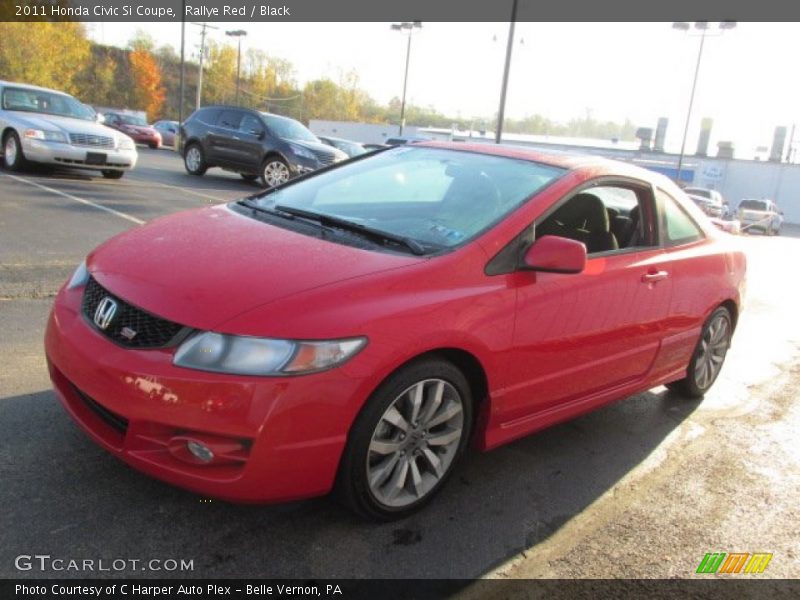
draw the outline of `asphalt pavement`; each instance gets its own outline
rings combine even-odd
[[[469,455],[445,489],[426,510],[402,522],[380,525],[361,522],[328,498],[271,506],[242,506],[207,500],[143,476],[98,448],[70,420],[50,390],[42,347],[44,325],[55,291],[90,250],[109,237],[163,215],[242,197],[258,189],[235,175],[213,169],[202,179],[185,174],[179,157],[168,150],[140,149],[140,165],[119,182],[72,172],[0,173],[0,521],[0,577],[172,576],[213,577],[392,577],[459,578],[518,576],[621,577],[635,571],[645,577],[690,576],[705,551],[770,551],[776,554],[765,576],[800,577],[796,499],[800,496],[800,461],[796,441],[800,420],[794,401],[800,382],[800,321],[796,316],[798,283],[783,270],[800,255],[800,238],[741,237],[750,265],[748,302],[720,380],[704,401],[691,401],[657,388],[489,453]],[[15,557],[36,554],[66,559],[192,559],[190,572],[151,572],[128,568],[118,572],[17,571]]]

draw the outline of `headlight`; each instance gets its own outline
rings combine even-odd
[[[293,153],[298,156],[314,160],[316,160],[316,156],[312,152],[306,148],[297,144],[289,143],[289,146]]]
[[[24,133],[25,138],[64,143],[68,142],[67,136],[63,132],[57,131],[51,131],[35,129],[27,129]]]
[[[88,281],[90,275],[84,260],[76,269],[67,285],[67,289],[72,289],[84,286]]]
[[[135,143],[130,137],[126,136],[121,136],[119,140],[119,148],[125,150],[131,150],[135,149]]]
[[[225,335],[211,332],[204,332],[189,338],[177,350],[172,363],[178,366],[207,371],[244,375],[271,376],[312,373],[330,368],[341,364],[353,356],[366,345],[366,338],[323,341],[298,341]]]

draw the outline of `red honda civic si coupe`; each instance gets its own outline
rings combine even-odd
[[[46,350],[52,381],[67,411],[96,442],[132,466],[155,477],[208,496],[243,502],[274,502],[325,494],[333,490],[358,513],[376,519],[400,518],[423,506],[441,488],[469,443],[487,450],[661,383],[692,397],[704,395],[719,374],[738,318],[745,280],[745,260],[733,237],[717,230],[683,193],[665,177],[633,166],[596,158],[549,155],[521,148],[432,142],[388,149],[344,162],[234,203],[168,216],[115,237],[93,251],[57,295],[46,332]]]

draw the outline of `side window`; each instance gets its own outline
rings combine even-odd
[[[702,231],[694,221],[679,205],[676,200],[662,190],[658,190],[659,199],[662,209],[666,242],[670,245],[679,245],[693,242],[704,237]]]
[[[656,243],[652,194],[650,188],[626,184],[610,184],[591,187],[566,199],[548,216],[536,225],[536,238],[546,235],[555,235],[576,240],[585,244],[589,254],[652,246]]]
[[[217,120],[216,125],[219,127],[230,129],[238,129],[242,117],[242,113],[234,110],[223,110]]]
[[[239,126],[239,130],[244,133],[255,135],[257,135],[264,131],[259,119],[249,114],[245,114],[242,118]]]

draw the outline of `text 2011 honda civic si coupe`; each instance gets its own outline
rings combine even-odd
[[[115,237],[92,252],[57,295],[47,329],[46,349],[52,381],[67,411],[95,441],[130,465],[155,477],[208,496],[243,502],[276,502],[335,492],[353,509],[376,520],[402,517],[421,507],[442,487],[469,443],[486,450],[662,383],[693,397],[704,395],[719,374],[738,318],[745,279],[745,259],[734,238],[718,231],[678,188],[662,176],[628,165],[599,159],[547,155],[520,148],[431,142],[378,151],[297,179],[241,201],[165,217]]]

